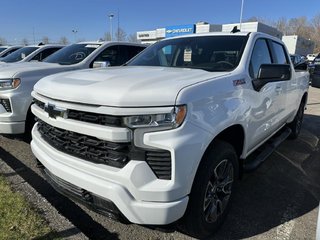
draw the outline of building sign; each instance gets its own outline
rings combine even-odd
[[[158,37],[156,36],[157,34],[155,30],[151,31],[143,31],[137,32],[137,39],[140,40],[144,40],[155,39]]]
[[[194,24],[189,24],[187,25],[182,25],[166,27],[166,38],[171,37],[182,35],[195,33],[194,32],[195,28]]]

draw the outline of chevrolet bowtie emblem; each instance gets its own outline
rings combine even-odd
[[[53,104],[47,103],[49,104],[46,104],[44,109],[48,114],[50,118],[54,118],[54,120],[57,116],[60,117],[64,117],[65,113],[66,113],[66,109],[57,108],[54,104]]]

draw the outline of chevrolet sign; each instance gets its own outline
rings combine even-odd
[[[190,34],[194,33],[195,27],[193,24],[188,24],[190,25],[184,25],[174,26],[166,27],[166,38],[171,37],[177,36],[181,35]]]

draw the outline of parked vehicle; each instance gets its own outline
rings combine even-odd
[[[301,55],[297,54],[290,54],[290,57],[291,61],[293,64],[295,66],[304,62],[305,62],[305,61]]]
[[[0,59],[1,62],[4,62],[1,64],[7,63],[24,62],[37,61],[41,61],[43,60],[50,55],[64,47],[64,45],[56,44],[49,44],[43,45],[45,44],[41,44],[37,45],[32,45],[21,48],[15,51],[11,54],[7,56]]]
[[[296,138],[300,132],[304,110],[307,100],[309,75],[307,71],[295,71],[284,44],[278,39],[262,33],[237,33],[213,33],[184,36],[164,40],[152,45],[124,66],[110,69],[64,73],[43,78],[34,86],[32,111],[38,120],[33,129],[31,146],[34,154],[43,168],[49,182],[59,191],[91,207],[101,213],[127,219],[136,224],[158,225],[169,224],[177,221],[182,230],[192,236],[202,238],[207,236],[217,229],[226,216],[242,169],[252,170],[268,157],[276,146],[289,136]],[[250,162],[248,157],[268,140],[273,144]]]
[[[307,61],[312,62],[315,58],[317,55],[315,54],[309,54],[305,57],[307,57]]]
[[[23,46],[0,46],[0,58],[6,57],[7,56],[13,52],[21,48]]]
[[[31,92],[35,83],[41,78],[48,75],[61,72],[89,68],[101,67],[110,65],[115,66],[121,65],[127,61],[132,57],[145,48],[145,46],[140,44],[135,44],[111,42],[83,42],[68,46],[56,52],[48,57],[42,62],[33,63],[31,62],[10,64],[0,68],[0,134],[18,134],[26,132],[28,135],[34,122],[34,117],[29,109],[32,102]]]
[[[315,87],[320,88],[320,54],[318,54],[315,58],[313,62],[312,63],[312,67],[311,78],[310,76],[311,80],[311,86]]]

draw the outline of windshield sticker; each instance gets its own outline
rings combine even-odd
[[[191,48],[186,48],[184,51],[184,62],[191,62],[192,50]]]
[[[89,44],[84,47],[89,48],[97,48],[101,46],[97,44],[96,44]]]

